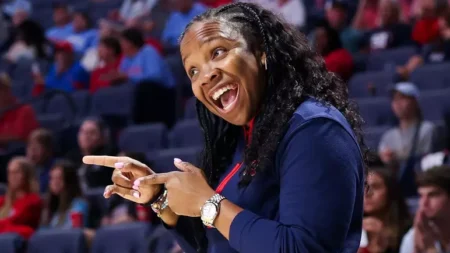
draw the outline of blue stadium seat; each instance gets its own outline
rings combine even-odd
[[[152,162],[152,169],[156,172],[160,173],[173,171],[178,169],[174,166],[174,158],[178,158],[184,161],[189,162],[199,167],[199,161],[201,150],[200,146],[195,148],[177,148],[171,149],[161,150],[157,152],[151,152],[146,154],[148,160]]]
[[[377,71],[392,70],[396,66],[405,64],[409,59],[412,56],[416,53],[416,48],[411,46],[401,47],[395,49],[383,50],[376,52],[371,53],[368,58],[367,67],[367,71]]]
[[[178,122],[174,127],[169,135],[169,147],[174,148],[188,147],[203,146],[203,134],[200,126],[198,120],[194,120],[187,120]]]
[[[358,73],[353,76],[350,80],[348,84],[349,88],[349,93],[350,97],[359,98],[375,96],[388,96],[388,87],[393,84],[394,78],[394,72],[382,72],[370,72]]]
[[[130,84],[123,84],[123,85],[116,87],[107,88],[98,90],[92,97],[91,108],[90,114],[95,116],[110,115],[122,116],[128,119],[132,118],[131,117],[131,112],[133,104],[134,90],[135,86]]]
[[[66,120],[72,120],[75,118],[80,118],[86,116],[86,114],[89,102],[89,93],[86,91],[78,91],[70,94],[67,100],[67,98],[63,95],[56,95],[49,100],[44,112],[54,114],[59,113],[63,115]],[[74,109],[72,109],[68,100],[72,98]]]
[[[150,233],[151,227],[149,224],[138,222],[140,223],[132,223],[108,226],[100,228],[96,233],[92,246],[92,253],[140,253],[149,252],[146,250],[147,242],[147,237]]]
[[[443,120],[445,114],[450,112],[450,89],[446,89],[444,90],[437,90],[433,91],[423,92],[419,98],[419,102],[422,110],[423,117],[428,120],[434,121],[438,121]]]
[[[17,234],[13,233],[8,233],[4,234],[0,234],[0,251],[3,253],[17,253],[22,252],[24,245],[24,241],[22,237]]]
[[[50,229],[48,230],[40,230],[33,235],[30,239],[28,245],[27,253],[62,253],[60,252],[69,253],[84,253],[88,252],[86,246],[85,238],[82,229]]]
[[[391,125],[395,121],[395,117],[391,109],[391,103],[389,98],[385,97],[378,97],[374,98],[370,98],[360,99],[356,100],[359,108],[360,113],[363,118],[365,122],[365,126],[369,127],[372,126]]]
[[[118,144],[121,151],[130,152],[144,152],[153,150],[160,149],[167,147],[167,129],[165,125],[161,123],[156,123],[154,124],[150,124],[131,126],[122,131],[120,135]]]
[[[445,63],[441,64],[433,64],[425,65],[416,69],[411,75],[410,80],[418,86],[421,91],[430,90],[444,89],[450,87],[450,63]]]
[[[369,127],[364,129],[364,137],[365,143],[367,147],[374,151],[378,151],[378,145],[380,141],[382,136],[390,127],[388,126],[380,126],[378,127]]]
[[[191,97],[186,103],[185,107],[184,118],[185,119],[193,119],[197,118],[196,105],[196,99],[195,97]]]
[[[5,194],[7,189],[7,185],[2,183],[0,183],[0,195],[4,195]]]
[[[37,116],[37,119],[41,127],[57,132],[63,129],[65,121],[64,120],[64,116],[63,118],[62,114],[58,113],[59,114],[42,114]]]

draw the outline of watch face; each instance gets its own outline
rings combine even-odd
[[[201,214],[202,218],[202,219],[209,220],[207,221],[214,219],[217,213],[217,206],[212,203],[207,203],[203,206]]]

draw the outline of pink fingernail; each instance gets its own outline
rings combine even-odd
[[[139,190],[139,187],[135,185],[133,185],[132,188],[136,190]]]
[[[140,183],[140,180],[136,180],[135,182],[134,180],[134,186],[139,187]]]
[[[174,163],[181,163],[182,161],[182,160],[178,158],[174,158]]]
[[[124,167],[124,163],[122,162],[118,162],[114,164],[115,168],[120,169],[122,169]]]
[[[139,192],[136,192],[136,190],[133,194],[133,195],[135,198],[139,198],[140,196]]]

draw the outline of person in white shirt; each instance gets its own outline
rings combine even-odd
[[[419,204],[419,209],[416,214],[414,225],[404,237],[401,244],[400,253],[426,253],[430,252],[441,253],[446,253],[450,252],[450,167],[445,165],[426,170],[418,178],[419,193],[420,197]]]
[[[302,0],[238,0],[241,2],[248,2],[258,4],[263,7],[279,15],[288,23],[298,28],[304,27],[306,23],[306,14],[305,7]]]

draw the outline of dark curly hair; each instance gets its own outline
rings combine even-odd
[[[348,91],[346,85],[332,73],[328,72],[322,59],[309,47],[305,36],[284,22],[274,14],[254,4],[242,3],[235,3],[218,8],[210,10],[194,18],[186,28],[185,33],[195,22],[218,22],[231,26],[233,30],[243,35],[255,54],[260,53],[266,53],[267,67],[266,76],[267,86],[259,113],[255,119],[251,142],[246,146],[240,183],[242,188],[251,182],[253,176],[273,167],[274,156],[279,143],[288,127],[288,122],[299,105],[310,96],[324,103],[335,107],[343,114],[351,126],[366,157],[361,128],[362,120],[358,113],[348,100]],[[201,167],[204,171],[209,183],[214,186],[218,181],[219,177],[230,164],[237,145],[237,141],[242,134],[242,127],[236,126],[211,113],[201,102],[197,101],[196,105],[200,123],[204,132],[205,148],[202,157]],[[197,240],[200,252],[205,249],[205,241]],[[197,239],[201,239],[201,234],[196,234]],[[181,39],[185,36],[183,32]]]

